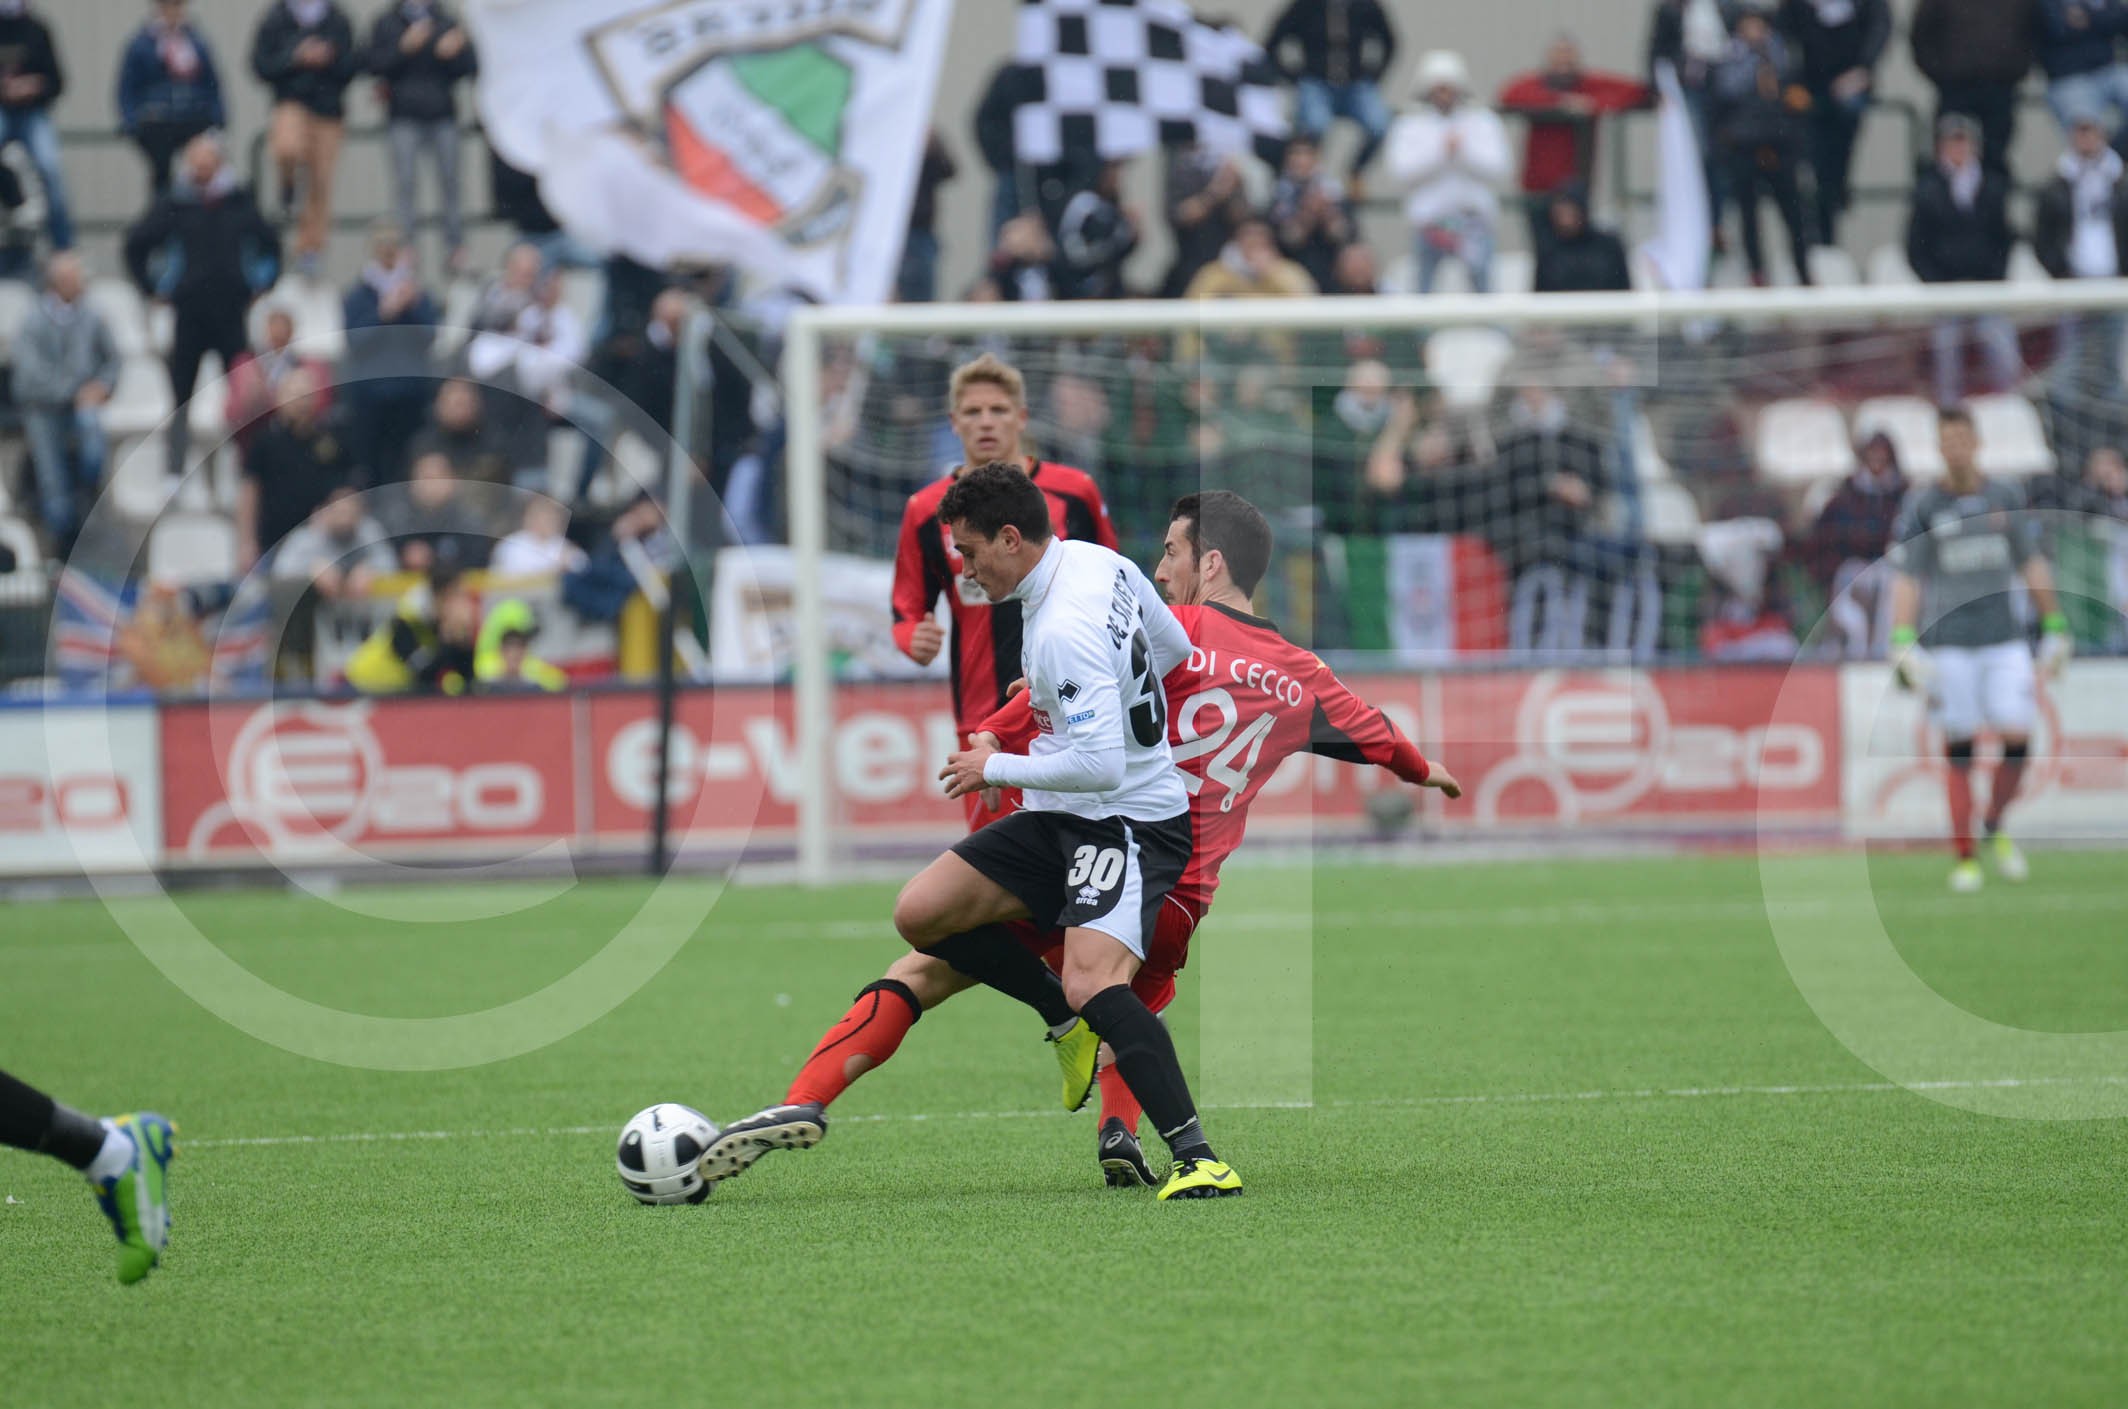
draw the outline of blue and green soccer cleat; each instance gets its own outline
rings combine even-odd
[[[175,1155],[175,1127],[164,1117],[150,1111],[118,1116],[108,1124],[132,1143],[132,1157],[126,1169],[114,1178],[91,1181],[101,1208],[110,1221],[121,1245],[117,1275],[122,1284],[138,1283],[156,1266],[168,1240],[170,1221],[168,1206],[167,1167]]]

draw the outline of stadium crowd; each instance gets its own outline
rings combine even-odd
[[[491,270],[469,259],[460,138],[478,58],[459,14],[431,0],[393,0],[359,19],[336,0],[266,0],[239,75],[177,0],[157,0],[111,67],[118,125],[144,159],[143,213],[124,238],[124,271],[150,306],[167,309],[165,463],[173,479],[195,464],[189,403],[210,354],[229,372],[222,415],[239,467],[229,568],[293,584],[309,604],[359,601],[406,572],[433,579],[411,597],[421,628],[399,629],[401,662],[448,636],[470,664],[479,632],[444,605],[459,571],[559,582],[567,611],[611,623],[639,579],[629,546],[658,539],[656,514],[608,468],[618,443],[658,444],[670,428],[682,334],[695,301],[721,309],[702,460],[739,539],[779,538],[780,413],[766,391],[778,304],[717,277],[678,283],[623,260],[593,266],[540,207],[535,184],[490,155],[494,211],[517,236]],[[1876,555],[1906,482],[1898,437],[1858,435],[1852,475],[1824,474],[1808,501],[1774,496],[1760,471],[1765,406],[1800,393],[1850,400],[1895,387],[1845,384],[1857,358],[1804,371],[1793,340],[1733,332],[1707,356],[1662,358],[1663,348],[1525,336],[1503,348],[1475,395],[1440,346],[1361,328],[1334,338],[1122,339],[1010,349],[1033,374],[1044,443],[1101,477],[1129,537],[1155,533],[1167,501],[1204,483],[1230,484],[1343,547],[1310,552],[1304,612],[1322,644],[1379,644],[1379,629],[1349,620],[1353,564],[1390,533],[1470,535],[1487,543],[1507,582],[1498,605],[1514,647],[1722,655],[1793,647],[1800,623]],[[1039,76],[1008,61],[990,79],[968,133],[993,184],[982,275],[953,296],[1024,302],[1137,295],[1197,299],[1471,289],[1624,290],[1647,278],[1595,198],[1604,126],[1653,103],[1655,66],[1673,65],[1702,150],[1718,258],[1736,241],[1750,283],[1819,279],[1852,205],[1851,165],[1897,25],[1888,0],[1658,0],[1648,13],[1648,73],[1599,73],[1568,34],[1547,39],[1529,71],[1480,79],[1457,53],[1426,52],[1392,88],[1400,34],[1379,0],[1294,0],[1261,37],[1292,95],[1293,133],[1274,169],[1192,145],[1157,155],[1169,264],[1141,287],[1131,257],[1149,230],[1117,162],[1030,167],[1016,157],[1013,120]],[[1922,283],[2005,280],[2021,237],[2052,278],[2116,276],[2128,236],[2128,0],[1917,0],[1904,36],[1938,100],[1908,209],[1905,267]],[[111,467],[110,406],[122,383],[126,334],[85,290],[52,108],[68,72],[38,5],[0,2],[0,148],[20,145],[40,186],[47,257],[9,350],[9,410],[27,445],[43,552],[66,558]],[[2043,329],[1947,319],[1891,360],[1939,407],[1991,392],[2036,400],[2060,471],[2034,484],[2034,499],[2128,522],[2118,322],[2092,318]],[[878,554],[889,545],[902,499],[941,465],[943,373],[968,347],[881,342],[838,348],[827,370],[837,545]],[[388,127],[394,210],[372,226],[360,268],[331,267],[335,180],[353,83],[377,82]],[[908,302],[938,297],[941,248],[975,233],[941,229],[939,190],[962,175],[959,133],[928,135],[896,288]],[[269,89],[267,193],[248,189],[231,159],[225,83]],[[2036,73],[2063,138],[2053,171],[2009,169],[2021,90]],[[1770,522],[1774,531],[1680,542],[1656,523],[1682,484],[1693,523]],[[322,362],[298,313],[333,287],[346,355]],[[1402,214],[1402,240],[1370,245],[1364,215],[1388,202]],[[1785,268],[1760,231],[1769,204],[1787,236]],[[419,208],[423,166],[437,175],[434,215]],[[299,628],[283,668],[310,675]],[[1664,590],[1689,576],[1704,586],[1683,605]],[[424,265],[418,236],[434,227],[442,258]],[[1771,369],[1725,386],[1713,368]],[[1865,625],[1841,649],[1882,649]]]

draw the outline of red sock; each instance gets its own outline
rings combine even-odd
[[[1969,759],[1964,765],[1954,759],[1947,771],[1946,780],[1954,848],[1961,861],[1971,859],[1975,853],[1972,835],[1972,807]]]
[[[2027,757],[2025,751],[2021,748],[2014,752],[2006,749],[2003,757],[1993,774],[1989,806],[1986,819],[1986,830],[1991,835],[2001,830],[2007,809],[2019,792],[2026,767]]]
[[[1139,1125],[1142,1107],[1115,1066],[1110,1065],[1100,1070],[1099,1079],[1101,1102],[1100,1121],[1104,1126],[1109,1119],[1119,1119],[1135,1134]]]
[[[905,985],[893,980],[883,980],[862,990],[853,1006],[825,1035],[794,1080],[786,1096],[786,1103],[830,1105],[860,1076],[889,1060],[921,1014],[920,1005]]]

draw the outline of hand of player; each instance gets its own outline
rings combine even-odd
[[[1459,782],[1449,770],[1437,763],[1430,764],[1428,778],[1422,786],[1441,790],[1449,800],[1460,799],[1463,791]]]
[[[945,632],[935,618],[926,616],[917,623],[912,634],[907,654],[918,666],[929,666],[937,656],[945,641]]]
[[[2051,680],[2059,680],[2074,653],[2074,639],[2065,631],[2050,631],[2042,636],[2037,653],[2037,660],[2040,670]]]
[[[1917,644],[1910,643],[1903,646],[1895,646],[1892,662],[1896,682],[1902,689],[1919,694],[1927,694],[1935,676],[1934,662],[1926,650]]]
[[[989,786],[982,789],[981,796],[984,809],[994,815],[1002,810],[1003,788]],[[1001,748],[1001,741],[995,734],[988,731],[979,731],[968,736],[971,747],[985,748],[998,752]],[[1024,681],[1015,682],[1016,688],[1024,688]],[[1016,691],[1008,690],[1008,697]]]
[[[982,775],[988,759],[1000,750],[978,744],[964,751],[952,754],[938,776],[946,783],[945,794],[950,799],[958,799],[970,793],[983,790],[988,787]]]

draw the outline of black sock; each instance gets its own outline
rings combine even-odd
[[[99,1121],[61,1104],[45,1094],[0,1071],[0,1144],[53,1155],[77,1169],[85,1170],[102,1148],[106,1133]]]
[[[1119,984],[1097,993],[1082,1006],[1081,1016],[1113,1048],[1116,1066],[1177,1159],[1215,1158],[1201,1128],[1169,1031],[1128,986]]]
[[[993,924],[947,938],[921,951],[944,961],[962,973],[1034,1009],[1051,1028],[1067,1024],[1077,1015],[1065,997],[1060,980],[1039,957],[1022,945],[1005,926]]]

